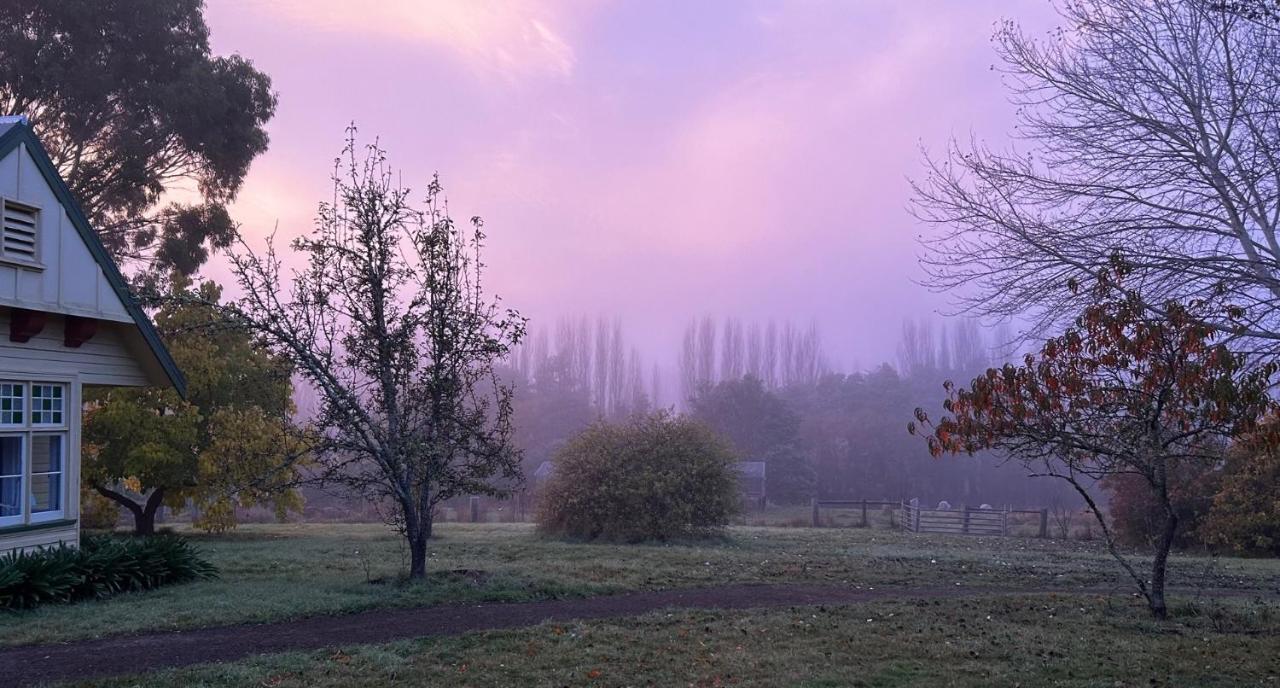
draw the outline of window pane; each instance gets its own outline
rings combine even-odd
[[[0,477],[22,477],[22,437],[0,437]]]
[[[32,475],[31,494],[32,513],[55,511],[61,509],[61,474],[51,473],[52,474]]]
[[[32,513],[55,511],[62,509],[62,474],[64,462],[64,435],[34,435],[31,437],[32,447],[31,491],[30,500]]]
[[[8,478],[0,478],[0,517],[15,516],[21,516],[21,498],[22,490],[20,477],[10,477]]]
[[[0,424],[7,425],[21,425],[23,421],[24,401],[24,385],[17,383],[0,383]]]
[[[32,384],[32,423],[46,425],[63,423],[63,387],[60,385]]]
[[[62,472],[63,463],[62,448],[63,444],[61,435],[33,435],[32,440],[32,473]]]

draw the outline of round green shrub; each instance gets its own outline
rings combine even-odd
[[[704,536],[720,530],[739,506],[736,459],[729,445],[701,422],[659,411],[620,423],[596,422],[567,443],[553,458],[554,471],[539,497],[538,513],[541,530],[551,534],[581,538],[627,542],[660,541],[674,538]]]

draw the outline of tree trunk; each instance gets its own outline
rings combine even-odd
[[[410,550],[410,569],[408,577],[410,581],[420,581],[425,579],[426,575],[427,543],[429,530],[429,526],[425,527],[420,523],[406,532],[408,538]]]
[[[143,508],[140,516],[135,515],[135,535],[147,536],[155,534],[155,518],[159,508],[162,504],[164,492],[164,488],[156,488],[148,498],[145,507]]]
[[[1176,533],[1178,522],[1178,516],[1171,502],[1168,487],[1168,465],[1164,456],[1158,454],[1153,463],[1153,474],[1151,484],[1160,502],[1164,517],[1163,529],[1157,542],[1152,563],[1151,588],[1147,597],[1152,615],[1161,621],[1167,617],[1167,607],[1165,597],[1165,584],[1167,561]]]
[[[411,502],[401,503],[404,510],[405,534],[409,544],[410,566],[408,577],[409,581],[420,581],[425,579],[426,575],[427,545],[431,535],[432,523],[430,507],[421,508],[419,504]]]
[[[1175,537],[1178,520],[1177,514],[1170,509],[1166,509],[1165,523],[1153,559],[1149,605],[1154,618],[1162,620],[1167,617],[1167,607],[1165,597],[1165,582],[1168,557]]]
[[[155,531],[155,516],[162,504],[165,488],[159,488],[153,491],[144,504],[138,504],[127,496],[109,488],[95,484],[94,489],[100,494],[127,509],[134,519],[134,534],[141,536],[153,535]]]
[[[149,536],[155,534],[155,525],[154,512],[140,511],[134,513],[135,524],[134,531],[134,536]]]

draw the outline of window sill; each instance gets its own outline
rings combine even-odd
[[[0,536],[4,536],[13,534],[72,526],[77,523],[77,519],[63,519],[20,525],[0,527]]]

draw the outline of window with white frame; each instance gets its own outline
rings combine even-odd
[[[31,384],[31,424],[36,425],[63,425],[64,397],[64,386],[55,384]]]
[[[0,385],[0,527],[42,522],[61,518],[64,514],[67,487],[66,476],[68,442],[67,385],[59,383],[2,381]]]

